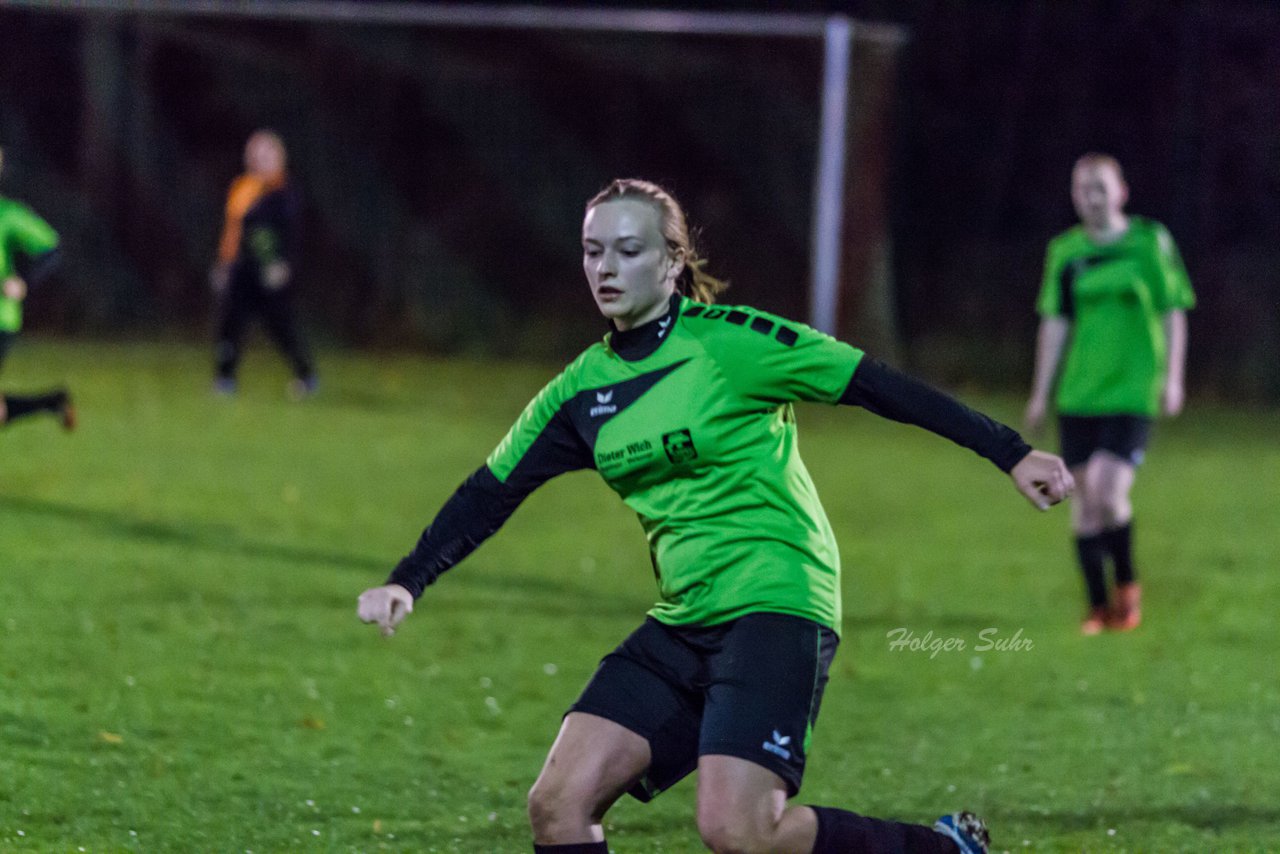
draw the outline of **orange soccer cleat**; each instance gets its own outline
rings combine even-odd
[[[1107,607],[1100,606],[1091,608],[1082,622],[1080,629],[1082,635],[1089,636],[1100,634],[1107,626],[1110,618]]]
[[[75,405],[70,395],[66,390],[58,391],[59,399],[58,407],[56,413],[64,430],[68,431],[72,431],[76,428],[78,421],[77,413]]]
[[[1130,631],[1137,628],[1141,622],[1141,586],[1137,583],[1130,583],[1117,586],[1117,604],[1107,620],[1107,628],[1118,631]]]

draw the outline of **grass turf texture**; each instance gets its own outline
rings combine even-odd
[[[354,619],[355,595],[383,578],[447,495],[478,464],[554,367],[324,354],[320,396],[291,405],[274,355],[254,349],[235,400],[210,395],[205,348],[158,344],[105,345],[27,339],[11,357],[0,387],[15,393],[65,379],[77,392],[82,428],[69,437],[44,418],[0,432],[0,851],[529,851],[523,800],[567,707],[601,656],[637,625],[652,599],[652,580],[639,524],[591,472],[565,476],[534,495],[497,536],[425,595],[412,619],[389,642]],[[801,799],[916,822],[965,805],[988,818],[998,851],[1265,851],[1280,841],[1279,692],[1274,676],[1280,535],[1280,416],[1196,406],[1182,420],[1161,425],[1136,489],[1138,555],[1146,586],[1146,623],[1132,635],[1078,636],[1081,590],[1069,544],[1067,509],[1036,514],[991,465],[928,434],[857,412],[801,407],[801,445],[840,540],[845,564],[845,638],[832,675]],[[697,851],[689,780],[646,807],[625,799],[607,818],[617,851]],[[965,641],[964,651],[893,650],[890,631]],[[1031,649],[978,651],[982,629],[1032,642]],[[973,400],[1009,421],[1017,416],[1014,398]]]

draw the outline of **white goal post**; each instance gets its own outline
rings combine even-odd
[[[897,45],[905,41],[905,31],[898,26],[857,22],[843,15],[546,7],[531,5],[416,4],[365,0],[10,0],[4,5],[64,13],[149,15],[182,17],[207,16],[362,24],[392,24],[480,29],[512,29],[791,38],[823,41],[824,53],[820,123],[813,194],[811,243],[810,324],[825,332],[835,334],[839,301],[851,82],[851,57],[854,38]]]

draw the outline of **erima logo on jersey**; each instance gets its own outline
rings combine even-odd
[[[611,402],[613,397],[613,389],[606,392],[596,392],[597,405],[593,406],[589,411],[590,417],[597,417],[609,414],[615,414],[618,410],[617,405]]]
[[[658,321],[658,325],[659,329],[657,335],[661,340],[669,330],[671,324],[672,318],[668,316]]]
[[[762,745],[763,749],[780,757],[786,760],[790,760],[792,756],[791,750],[787,747],[791,742],[791,737],[781,735],[776,729],[772,733],[772,741],[765,741]]]

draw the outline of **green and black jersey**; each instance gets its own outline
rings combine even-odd
[[[1078,225],[1055,238],[1049,245],[1037,310],[1041,316],[1062,316],[1072,323],[1071,339],[1058,382],[1056,403],[1060,413],[1072,415],[1130,414],[1154,417],[1158,412],[1161,389],[1166,370],[1166,345],[1162,317],[1170,311],[1193,308],[1195,299],[1185,268],[1170,234],[1161,223],[1131,215],[1127,233],[1111,244],[1098,244]]]
[[[637,514],[647,536],[660,597],[650,615],[671,625],[715,625],[756,611],[792,614],[840,630],[840,560],[832,530],[798,450],[793,402],[856,403],[890,418],[920,424],[979,452],[1007,471],[1030,450],[1015,432],[878,363],[855,348],[805,326],[750,308],[710,306],[675,296],[666,316],[633,330],[612,333],[578,357],[537,395],[482,467],[454,495],[391,577],[415,595],[497,529],[524,497],[547,479],[566,471],[593,467]]]
[[[33,286],[39,277],[38,262],[51,255],[58,247],[59,239],[55,230],[27,206],[17,201],[0,197],[0,283],[14,275],[21,275]],[[14,333],[20,330],[22,321],[22,302],[0,294],[0,332]],[[23,268],[24,261],[29,267]]]

